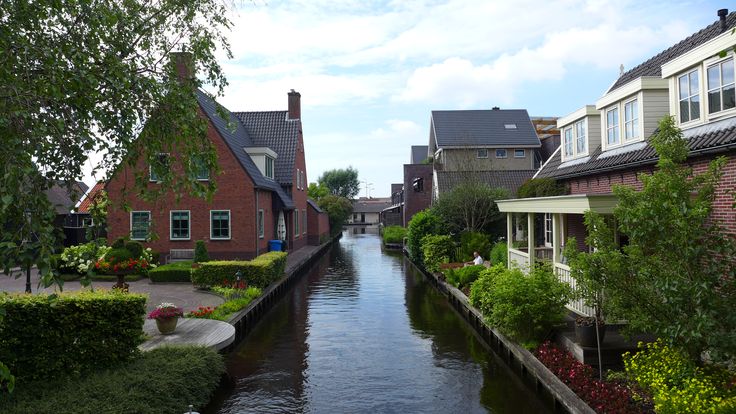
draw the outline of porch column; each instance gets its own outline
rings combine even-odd
[[[527,233],[528,243],[529,265],[529,269],[533,268],[535,261],[535,213],[530,212],[526,215],[528,215],[528,229]]]
[[[561,245],[560,242],[561,238],[560,229],[560,225],[561,217],[560,213],[553,213],[552,218],[552,222],[553,242],[552,240],[553,248],[553,265],[560,262],[560,249]]]
[[[513,213],[507,211],[507,261],[509,269],[511,265],[510,249],[513,248]]]

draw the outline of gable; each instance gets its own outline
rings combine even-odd
[[[298,120],[288,120],[288,111],[263,111],[261,112],[238,112],[234,113],[238,120],[242,123],[255,146],[267,147],[279,154],[275,161],[275,179],[282,185],[293,185],[293,173],[295,169],[296,154],[299,144],[299,136],[301,124]]]
[[[535,147],[542,146],[526,110],[452,110],[450,111],[432,111],[432,122],[437,148],[450,147]]]

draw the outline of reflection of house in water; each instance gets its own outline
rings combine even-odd
[[[348,228],[348,232],[351,234],[379,234],[379,226],[374,224],[369,226],[359,225],[353,225]]]
[[[377,229],[380,219],[380,215],[381,211],[391,206],[391,198],[368,198],[362,197],[357,200],[353,201],[353,213],[348,219],[347,225],[352,226],[360,226],[366,228],[370,227]],[[357,233],[353,231],[353,234],[360,234],[360,231]]]

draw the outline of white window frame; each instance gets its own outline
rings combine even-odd
[[[605,142],[606,143],[605,147],[608,148],[617,146],[621,144],[621,130],[620,121],[621,121],[619,104],[611,107],[606,108],[604,112],[605,114]],[[616,111],[616,117],[614,125],[609,124],[609,113]],[[615,142],[609,142],[609,134],[612,130],[614,132]]]
[[[273,180],[275,176],[275,159],[271,157],[268,155],[264,155],[264,176],[269,179]],[[269,162],[270,160],[271,168],[271,175],[268,175],[269,169]]]
[[[149,211],[140,210],[130,211],[130,232],[129,232],[131,241],[132,240],[140,240],[144,241],[147,240],[150,235],[151,223],[151,212]],[[148,216],[148,228],[146,233],[146,237],[142,238],[138,238],[134,237],[133,232],[133,214],[136,213],[146,213]]]
[[[587,134],[588,130],[587,125],[587,117],[578,121],[573,124],[574,132],[574,148],[576,156],[584,154],[587,154],[588,150],[587,140],[588,136]],[[582,141],[582,150],[580,145]]]
[[[496,149],[495,152],[495,158],[502,159],[508,158],[507,157],[507,150],[505,149]],[[502,150],[503,155],[501,156],[499,156],[499,154]]]
[[[307,233],[307,210],[305,209],[303,210],[302,211],[302,234],[306,235]]]
[[[170,231],[170,241],[182,241],[191,240],[191,224],[192,219],[190,210],[170,210],[170,219],[169,223]],[[173,213],[187,213],[188,221],[187,219],[188,225],[188,237],[184,238],[185,237],[174,237],[173,232]]]
[[[574,157],[575,153],[574,152],[574,132],[572,126],[569,126],[563,129],[563,151],[566,158],[570,157]]]
[[[641,136],[639,117],[639,107],[638,96],[631,99],[624,101],[622,105],[624,114],[623,125],[623,132],[622,137],[624,142],[632,142],[638,140],[640,140]],[[636,107],[632,109],[631,113],[633,117],[632,119],[626,119],[627,114],[626,111],[627,106],[632,104]],[[627,127],[630,123],[632,126],[632,137],[627,138]]]
[[[476,158],[481,159],[487,159],[488,157],[488,149],[477,149],[476,154]],[[484,154],[484,155],[481,154],[485,153]]]
[[[209,181],[210,179],[211,173],[209,169],[206,170],[207,174],[206,173],[206,177],[201,177],[197,174],[200,172],[198,169],[195,172],[195,177],[197,181]],[[201,158],[198,156],[196,156],[192,158],[192,162],[194,163],[195,168],[198,167],[197,163],[205,161]]]
[[[677,76],[675,81],[677,90],[676,97],[677,103],[676,107],[677,117],[679,124],[686,124],[698,122],[703,118],[703,105],[701,81],[702,79],[700,68],[696,67]],[[680,78],[686,78],[688,88],[686,97],[681,98]],[[696,97],[698,98],[698,118],[692,118],[692,99]],[[687,102],[688,114],[688,121],[682,121],[682,102]],[[691,79],[693,74],[698,77],[696,83],[698,89],[696,93],[693,93],[691,87]]]
[[[293,221],[294,229],[294,238],[299,237],[300,233],[299,228],[299,210],[295,208],[294,213],[294,217]]]
[[[546,247],[553,247],[553,213],[544,213],[544,243]]]
[[[230,240],[232,236],[231,230],[232,224],[231,226],[232,219],[231,210],[210,210],[210,215],[209,219],[210,223],[210,240]],[[228,237],[218,237],[214,236],[213,215],[215,213],[221,213],[223,212],[227,212],[228,218]]]
[[[705,107],[709,117],[712,116],[717,117],[723,114],[728,114],[736,112],[736,106],[727,109],[723,109],[723,91],[724,87],[723,80],[723,71],[721,66],[729,60],[734,74],[734,78],[732,82],[725,86],[733,85],[734,89],[734,93],[736,93],[736,59],[734,59],[734,55],[730,55],[725,58],[707,62],[704,64],[705,68],[703,79],[705,86]],[[720,86],[713,88],[710,87],[709,82],[708,69],[716,66],[719,66],[719,78]],[[710,100],[709,102],[710,91],[719,90],[720,106],[720,110],[711,112],[710,109]]]
[[[149,182],[157,183],[161,181],[160,177],[156,177],[156,179],[154,179],[153,174],[153,170],[150,161],[149,162]],[[170,155],[169,153],[161,152],[156,154],[157,158],[163,155],[167,157],[167,161]]]
[[[524,149],[515,149],[514,152],[514,158],[526,158],[526,150]],[[517,155],[519,154],[520,151],[521,153],[521,155]]]

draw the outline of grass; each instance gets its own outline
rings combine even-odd
[[[196,408],[205,407],[225,370],[222,356],[212,349],[201,347],[164,347],[142,354],[126,365],[101,371],[79,378],[48,382],[17,383],[13,394],[0,394],[0,412],[6,413],[29,414],[34,413],[76,414],[137,413],[141,414],[180,413],[188,412],[189,403]]]

